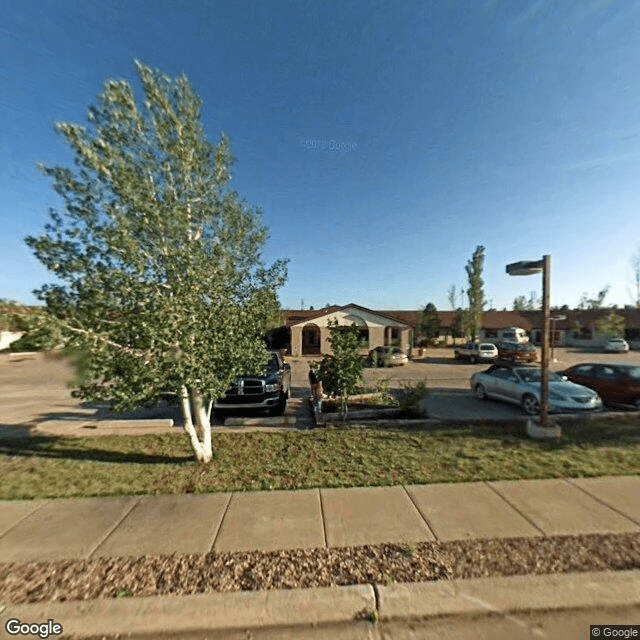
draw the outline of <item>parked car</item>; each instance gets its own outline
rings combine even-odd
[[[537,361],[538,357],[538,353],[535,347],[528,343],[501,342],[496,344],[498,351],[498,358],[502,360],[508,360],[531,363]]]
[[[572,366],[563,372],[566,377],[572,381],[594,390],[600,395],[604,402],[627,404],[633,405],[636,409],[640,410],[640,367],[628,364],[585,363]]]
[[[604,351],[607,352],[625,353],[629,351],[629,345],[624,339],[620,338],[610,338],[604,345]]]
[[[484,360],[492,361],[498,359],[498,351],[495,345],[488,343],[484,343],[471,342],[454,350],[454,355],[456,359],[466,359],[472,364]]]
[[[406,364],[408,361],[408,357],[399,347],[385,346],[377,347],[370,351],[368,357],[368,362],[370,366],[400,366]]]
[[[520,405],[530,416],[540,413],[541,383],[541,369],[537,367],[515,366],[497,364],[482,372],[477,372],[471,376],[470,385],[476,397],[480,399],[492,398]],[[563,412],[601,409],[602,401],[596,392],[586,387],[569,381],[554,372],[549,372],[549,412]]]
[[[525,330],[521,328],[517,327],[508,327],[503,330],[502,335],[502,340],[509,342],[515,342],[519,344],[525,343],[529,343],[529,338]]]
[[[230,410],[265,410],[274,415],[282,415],[286,408],[287,401],[290,396],[291,372],[290,364],[285,363],[280,352],[272,351],[263,374],[239,376],[224,396],[216,401],[213,409],[219,412]]]

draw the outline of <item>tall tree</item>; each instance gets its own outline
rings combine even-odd
[[[609,291],[610,287],[611,286],[607,285],[592,298],[589,298],[587,292],[584,292],[581,297],[578,305],[578,309],[599,309],[603,307],[604,300]]]
[[[440,323],[437,311],[437,309],[433,303],[428,303],[423,310],[421,321],[418,327],[419,333],[426,342],[432,345],[440,333]]]
[[[477,246],[471,258],[465,267],[468,280],[468,284],[467,293],[469,302],[468,327],[472,340],[475,340],[481,329],[485,302],[484,283],[482,278],[484,263],[484,246]]]
[[[456,343],[456,338],[463,337],[465,328],[465,324],[464,320],[465,316],[465,311],[458,307],[453,317],[450,329],[450,334],[453,340],[454,347]]]
[[[640,248],[632,256],[630,261],[632,269],[633,289],[628,289],[629,294],[635,307],[640,308]]]
[[[456,285],[452,284],[449,288],[447,292],[447,298],[452,310],[455,311],[457,307],[456,303],[457,299]]]
[[[77,169],[40,166],[65,204],[63,215],[51,210],[51,220],[42,235],[25,239],[40,261],[63,283],[46,285],[36,292],[71,344],[88,352],[87,381],[76,389],[76,396],[89,400],[109,400],[116,411],[154,401],[160,394],[172,394],[179,399],[185,427],[198,462],[212,459],[210,421],[212,401],[222,395],[236,376],[261,369],[268,358],[262,338],[269,318],[277,311],[276,291],[286,280],[286,261],[278,260],[267,268],[260,253],[268,235],[258,210],[250,207],[229,186],[232,155],[225,135],[215,146],[207,140],[201,120],[201,101],[184,74],[174,79],[136,61],[136,70],[145,96],[139,108],[131,85],[125,80],[106,80],[95,105],[88,109],[88,127],[61,122],[55,127],[72,149]]]
[[[528,299],[527,297],[521,295],[516,297],[513,302],[513,310],[518,311],[533,310],[541,308],[541,298],[537,295],[535,291],[531,291]]]

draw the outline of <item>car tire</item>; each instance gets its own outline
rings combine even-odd
[[[638,398],[636,398],[634,402],[634,406],[636,410],[640,411],[640,397]]]
[[[522,406],[525,412],[530,415],[538,415],[540,412],[540,404],[537,398],[531,394],[525,394],[522,399]]]
[[[278,404],[269,411],[270,415],[277,416],[282,416],[286,410],[287,398],[287,394],[281,391],[279,398]]]
[[[474,391],[475,397],[481,400],[486,400],[487,398],[486,392],[484,386],[479,383],[475,385]]]
[[[470,363],[471,364],[475,364],[477,361],[476,356],[471,355],[469,359]]]

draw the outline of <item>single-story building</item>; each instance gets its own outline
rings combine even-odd
[[[607,318],[612,311],[624,319],[624,329],[623,336],[633,349],[640,349],[640,308],[624,308],[620,309],[602,308],[603,309],[575,310],[552,310],[550,314],[552,321],[550,325],[550,337],[554,342],[556,346],[581,347],[597,347],[602,345],[606,337],[598,333],[597,326],[598,321]],[[519,313],[528,320],[531,326],[529,330],[531,341],[538,344],[542,341],[543,326],[542,311],[524,311]],[[553,321],[553,317],[563,317],[565,319]]]
[[[317,310],[289,310],[284,312],[285,326],[280,328],[280,344],[274,346],[287,349],[292,356],[330,354],[328,321],[337,320],[340,325],[356,324],[360,330],[363,354],[378,346],[398,346],[407,353],[419,343],[420,335],[419,326],[422,320],[422,310],[374,310],[353,303],[343,306],[331,306]],[[556,346],[597,347],[603,343],[605,337],[598,334],[596,327],[598,320],[609,315],[612,310],[605,308],[592,310],[551,310],[551,317],[566,316],[563,320],[552,321],[550,326],[551,338]],[[534,344],[541,344],[543,312],[539,311],[486,311],[483,315],[482,330],[477,338],[481,341],[497,342],[502,339],[503,330],[512,327],[519,327],[525,330]],[[633,348],[640,349],[640,308],[626,308],[613,310],[625,320],[624,337]],[[452,329],[459,319],[459,311],[437,311],[441,334],[435,339],[439,342],[451,342]]]
[[[337,321],[339,325],[348,326],[354,324],[358,327],[361,339],[362,351],[366,352],[379,346],[398,346],[406,353],[411,348],[413,337],[413,327],[398,319],[388,316],[383,312],[374,311],[352,303],[341,307],[333,306],[318,310],[285,311],[286,325],[290,333],[289,352],[292,356],[311,355],[318,355],[332,352],[329,340],[329,324]]]

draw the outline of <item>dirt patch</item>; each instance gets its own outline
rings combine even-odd
[[[337,585],[425,581],[463,578],[612,570],[640,569],[640,534],[595,534],[591,535],[420,543],[415,545],[389,544],[343,548],[257,552],[159,555],[130,558],[98,558],[87,560],[38,562],[0,565],[0,601],[16,603],[75,600],[137,596],[184,595],[201,593],[315,587]]]

